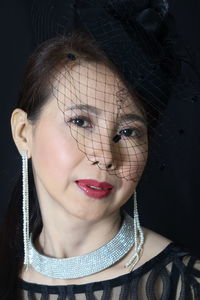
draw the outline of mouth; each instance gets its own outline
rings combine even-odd
[[[108,196],[113,189],[114,187],[110,183],[106,182],[99,182],[95,180],[87,179],[83,179],[85,180],[79,180],[75,181],[79,188],[88,196],[94,198],[103,198]]]

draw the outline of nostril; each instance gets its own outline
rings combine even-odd
[[[93,162],[92,165],[98,164],[100,162],[97,161],[95,162]]]
[[[106,164],[106,169],[108,169],[112,167],[114,165],[111,163],[107,165]],[[99,161],[96,161],[92,163],[92,165],[96,165],[97,164],[100,168]]]
[[[106,166],[108,167],[106,168],[111,168],[112,166],[112,164],[110,164]]]

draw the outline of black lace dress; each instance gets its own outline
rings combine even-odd
[[[95,282],[78,285],[73,285],[51,286],[29,283],[19,279],[19,291],[22,299],[35,300],[92,300],[166,300],[200,300],[200,260],[181,249],[173,243],[170,243],[163,251],[140,267],[128,274],[120,276],[116,278],[99,282]]]

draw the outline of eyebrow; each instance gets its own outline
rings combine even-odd
[[[146,127],[147,123],[145,119],[138,115],[133,113],[127,113],[129,114],[125,114],[120,117],[120,120],[125,121],[138,121],[142,122]]]
[[[66,111],[76,109],[82,110],[89,111],[97,115],[100,115],[102,111],[102,110],[96,107],[86,104],[78,104],[71,106],[64,110]],[[139,121],[143,123],[146,127],[147,123],[146,120],[142,117],[137,114],[133,113],[129,113],[121,116],[120,119],[122,121]]]
[[[86,104],[78,104],[71,106],[68,108],[64,110],[66,111],[76,109],[82,110],[89,111],[95,114],[100,115],[101,111],[101,110],[93,106]]]

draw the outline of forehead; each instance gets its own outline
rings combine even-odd
[[[106,66],[102,64],[96,63],[89,63],[81,60],[80,64],[74,66],[70,69],[67,65],[56,77],[54,83],[54,94],[60,103],[67,105],[76,104],[80,103],[85,104],[94,105],[100,108],[105,107],[110,108],[114,112],[117,108],[122,107],[124,108],[129,107],[134,107],[135,105],[133,97],[130,94],[125,86],[116,74]]]

